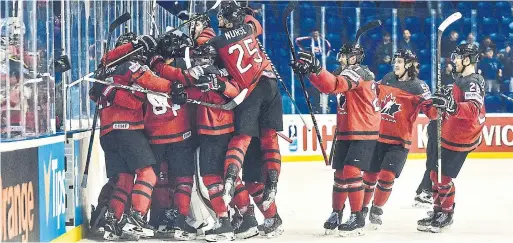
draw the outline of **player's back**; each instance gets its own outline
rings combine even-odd
[[[225,32],[220,35],[213,38],[207,43],[211,44],[217,50],[218,56],[218,60],[233,78],[236,82],[240,84],[241,88],[249,88],[254,83],[258,81],[263,71],[268,67],[269,63],[260,49],[257,40],[257,34],[254,33],[253,27],[249,24],[244,24],[239,27]]]
[[[374,74],[365,66],[355,65],[347,68],[351,68],[361,76],[363,80],[357,88],[346,91],[341,94],[339,98],[337,125],[337,139],[342,140],[374,140],[378,139],[380,119],[380,110],[376,92],[377,87],[374,78]],[[339,68],[332,73],[338,75],[343,71]]]
[[[393,72],[386,75],[378,86],[379,99],[381,106],[381,119],[380,132],[378,141],[389,144],[402,144],[405,148],[409,148],[411,144],[411,138],[413,125],[418,115],[420,109],[420,105],[430,96],[430,92],[429,88],[425,82],[416,78],[409,81],[398,81]]]
[[[453,86],[452,94],[456,103],[467,102],[470,108],[474,108],[476,112],[459,112],[458,114],[450,116],[446,116],[442,128],[442,146],[455,151],[470,151],[477,147],[483,126],[484,126],[485,118],[484,97],[485,93],[484,80],[482,76],[478,74],[472,74],[465,77],[461,77],[456,80]],[[460,111],[462,110],[460,106]]]

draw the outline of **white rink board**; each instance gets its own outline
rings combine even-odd
[[[437,234],[418,232],[416,228],[416,221],[426,215],[427,209],[416,209],[411,207],[416,189],[425,170],[425,160],[409,160],[400,178],[396,180],[391,196],[384,208],[383,225],[379,231],[366,231],[366,236],[343,239],[337,236],[323,236],[323,224],[331,212],[331,193],[333,182],[333,170],[320,163],[287,163],[283,164],[278,190],[278,211],[283,220],[285,232],[282,236],[272,239],[253,238],[243,241],[248,242],[387,242],[411,242],[415,241],[438,242],[510,242],[513,237],[513,213],[511,209],[513,205],[513,197],[511,193],[513,161],[509,159],[480,160],[474,159],[466,162],[459,176],[455,181],[456,190],[456,202],[454,222],[453,226],[445,232]],[[139,242],[161,242],[163,239],[144,239]],[[347,205],[343,221],[347,219],[349,213]],[[94,242],[94,240],[86,239],[81,242]],[[258,214],[258,221],[262,222],[262,216]]]

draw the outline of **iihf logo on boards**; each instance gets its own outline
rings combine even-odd
[[[395,117],[395,113],[396,113],[402,110],[400,108],[401,104],[396,103],[396,97],[395,97],[390,93],[385,96],[381,103],[381,109],[382,119],[392,122],[396,122]]]
[[[297,151],[297,126],[293,124],[288,126],[288,135],[289,137],[292,141],[293,142],[289,144],[289,151],[293,152]]]

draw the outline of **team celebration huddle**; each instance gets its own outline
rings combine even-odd
[[[183,241],[203,239],[209,242],[240,240],[255,237],[279,237],[283,232],[283,223],[275,199],[278,191],[282,160],[278,139],[290,140],[283,133],[282,97],[278,86],[286,86],[258,39],[263,33],[262,25],[254,16],[254,11],[233,1],[222,1],[212,8],[218,10],[216,27],[205,13],[194,15],[181,25],[188,27],[188,33],[173,29],[160,35],[138,35],[125,31],[116,41],[115,48],[106,52],[96,72],[86,79],[95,83],[88,94],[98,107],[101,146],[104,152],[108,181],[102,188],[97,205],[92,212],[90,226],[96,231],[102,231],[104,240],[136,239],[153,237]],[[434,93],[419,77],[420,62],[412,51],[398,48],[390,62],[394,69],[380,80],[362,63],[366,52],[357,42],[367,31],[382,24],[377,20],[358,28],[355,40],[342,45],[336,58],[341,65],[335,70],[326,70],[314,53],[303,50],[296,52],[289,38],[292,60],[289,65],[302,82],[305,77],[321,93],[338,95],[336,133],[329,156],[323,149],[324,160],[333,167],[332,210],[324,224],[315,226],[329,234],[344,236],[361,236],[387,223],[383,216],[396,179],[400,177],[410,149],[415,120],[420,112],[429,118],[426,170],[415,202],[432,208],[427,217],[418,220],[417,230],[425,232],[439,233],[452,224],[455,207],[455,186],[453,179],[457,177],[469,153],[477,147],[485,118],[484,100],[486,83],[476,69],[480,53],[475,44],[460,44],[453,50],[450,59],[454,66],[455,82],[449,85],[438,84]],[[457,12],[441,23],[439,33],[462,16]],[[296,6],[293,1],[285,10],[283,18],[287,18]],[[306,94],[315,131],[320,134]],[[263,222],[258,222],[254,214],[259,212],[263,215]],[[342,220],[343,214],[350,215],[347,221]]]

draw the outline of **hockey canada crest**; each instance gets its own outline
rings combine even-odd
[[[396,113],[402,110],[400,108],[401,105],[396,102],[396,97],[395,97],[391,94],[387,94],[381,103],[381,114],[384,115],[389,116],[387,117],[394,119],[389,121],[395,122],[395,113]]]

